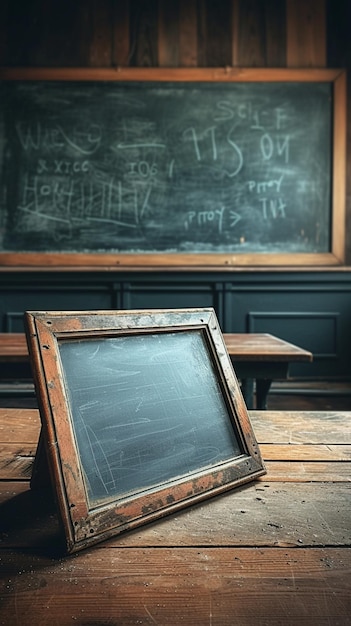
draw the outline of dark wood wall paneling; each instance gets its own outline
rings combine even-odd
[[[29,271],[0,274],[0,332],[23,332],[23,310],[69,310],[213,307],[216,311],[223,332],[266,332],[274,334],[313,352],[314,360],[312,364],[295,364],[290,371],[293,377],[331,379],[350,378],[351,360],[349,347],[351,343],[350,306],[351,302],[351,282],[347,272],[265,272],[205,273],[189,272],[182,276],[175,272],[76,272],[58,273]],[[0,369],[0,377],[11,377],[11,368],[4,364]]]
[[[326,61],[325,19],[325,0],[195,0],[76,0],[35,0],[25,3],[14,0],[2,0],[0,11],[0,64],[12,66],[148,66],[260,66],[264,67],[297,66],[324,66]],[[337,5],[345,0],[335,0]]]
[[[115,65],[164,66],[220,66],[231,65],[254,66],[324,66],[326,62],[326,0],[208,0],[76,0],[33,0],[29,2],[2,0],[0,9],[1,25],[0,61],[2,65],[57,66],[111,66]],[[337,12],[341,17],[347,10],[347,0],[336,0],[328,5],[328,21]]]

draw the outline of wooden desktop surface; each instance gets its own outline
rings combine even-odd
[[[16,361],[27,361],[29,357],[25,333],[0,333],[0,361],[9,362]]]
[[[289,362],[302,361],[309,362],[314,358],[311,352],[297,346],[268,333],[251,333],[247,334],[241,333],[224,333],[223,335],[228,352],[236,362],[257,360],[260,361],[276,361]]]
[[[242,333],[224,333],[223,335],[228,352],[237,361],[250,361],[254,360],[267,361],[312,361],[312,353],[301,348],[267,333],[252,333],[248,334]],[[28,352],[26,338],[24,333],[0,333],[0,359],[4,361],[17,360],[28,360]]]
[[[64,557],[56,551],[61,537],[54,505],[47,491],[30,491],[29,481],[40,428],[38,411],[34,409],[0,409],[0,517],[1,531],[0,554],[0,624],[19,626],[34,624],[62,626],[128,626],[137,624],[167,626],[183,624],[195,626],[239,626],[268,625],[345,626],[351,623],[351,412],[286,412],[254,411],[249,414],[267,469],[267,475],[242,487],[110,540],[70,557]]]

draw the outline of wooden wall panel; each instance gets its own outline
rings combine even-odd
[[[232,0],[232,4],[231,15],[232,16],[231,23],[232,47],[232,65],[236,67],[239,65],[239,44],[240,22],[240,0]]]
[[[112,36],[113,40],[112,47],[112,64],[117,67],[129,66],[130,56],[130,33],[129,10],[129,0],[119,0],[118,2],[114,2],[113,7],[113,17]]]
[[[186,67],[197,67],[197,62],[197,0],[179,0],[179,65]]]
[[[237,56],[236,65],[250,67],[254,66],[261,67],[285,67],[286,55],[285,45],[286,41],[285,30],[285,5],[279,0],[240,0],[236,12],[236,21],[238,25],[235,35],[239,38],[235,47]]]
[[[287,67],[324,67],[326,64],[326,23],[325,0],[286,0],[287,16],[286,14],[287,28]]]
[[[265,47],[266,67],[286,67],[286,14],[285,3],[280,0],[265,0],[265,30],[266,36]]]
[[[264,6],[261,0],[240,0],[239,7],[239,30],[238,53],[238,62],[239,66],[250,67],[256,66],[261,67],[265,66],[265,51],[264,28]]]
[[[158,58],[159,66],[164,67],[177,67],[179,64],[179,4],[177,0],[170,2],[166,0],[159,0],[158,13]]]
[[[86,7],[90,14],[91,34],[89,45],[89,65],[93,67],[100,67],[111,66],[112,62],[112,9],[110,0],[90,0]]]
[[[147,67],[158,66],[158,0],[139,0],[131,2],[130,7],[131,43],[130,66]]]
[[[205,65],[212,67],[225,67],[231,65],[232,53],[231,32],[230,27],[232,19],[231,18],[231,0],[221,0],[221,3],[216,0],[206,0],[204,9],[205,17],[205,40],[206,44]]]
[[[207,63],[207,49],[206,45],[207,37],[207,19],[206,4],[205,0],[197,0],[197,42],[198,46],[197,51],[197,66],[202,67],[206,67]]]
[[[215,0],[89,0],[82,2],[67,0],[33,0],[18,7],[18,3],[5,0],[1,3],[2,33],[0,48],[0,61],[2,65],[65,66],[83,65],[100,66],[196,66],[222,66],[231,65],[276,67],[286,65],[303,67],[324,66],[326,62],[326,0]]]

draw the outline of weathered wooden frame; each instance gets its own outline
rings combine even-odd
[[[111,536],[115,535],[242,484],[264,474],[265,470],[241,392],[227,352],[214,310],[209,308],[175,310],[80,312],[26,312],[26,332],[42,422],[41,442],[44,446],[66,540],[67,552],[76,551]],[[229,417],[230,426],[226,426],[240,444],[240,454],[234,453],[232,457],[173,477],[167,481],[131,492],[123,493],[103,501],[89,502],[77,441],[75,437],[72,412],[67,390],[71,381],[65,380],[59,350],[60,343],[72,340],[87,342],[93,338],[103,341],[107,338],[131,337],[162,332],[188,332],[201,332],[209,359],[209,364],[215,373]],[[36,462],[40,465],[38,458],[44,451],[38,447]]]
[[[161,81],[278,82],[296,81],[301,82],[330,82],[333,87],[333,126],[331,242],[330,251],[325,253],[272,253],[214,254],[202,253],[190,254],[174,253],[142,254],[49,253],[20,252],[18,253],[0,252],[0,267],[9,268],[29,268],[41,270],[107,269],[114,270],[160,269],[175,270],[213,270],[220,269],[229,270],[237,266],[335,266],[343,264],[345,260],[345,200],[346,178],[346,74],[343,70],[325,69],[222,68],[119,68],[115,69],[95,68],[1,68],[0,73],[0,80],[12,80],[23,81],[27,80],[104,81]]]

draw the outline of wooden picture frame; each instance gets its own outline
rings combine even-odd
[[[234,248],[223,251],[199,250],[182,241],[183,248],[175,251],[166,248],[159,252],[134,250],[135,246],[129,251],[111,252],[90,251],[24,250],[19,248],[0,251],[0,265],[6,268],[21,267],[56,271],[80,269],[88,271],[92,269],[129,270],[149,269],[186,270],[229,270],[239,266],[269,266],[317,267],[342,265],[345,261],[346,118],[346,73],[340,69],[248,68],[122,68],[114,69],[92,68],[1,68],[0,80],[9,82],[28,81],[50,82],[55,81],[75,82],[138,83],[148,85],[155,81],[161,86],[166,83],[219,84],[259,84],[276,85],[280,83],[292,83],[320,85],[331,85],[330,132],[326,131],[330,144],[326,158],[331,162],[321,180],[330,179],[330,205],[325,212],[326,225],[320,224],[309,203],[318,205],[318,197],[314,196],[314,202],[301,201],[304,215],[312,210],[313,218],[313,234],[294,229],[294,237],[310,242],[293,252],[289,245],[285,247],[281,245],[277,251],[265,251],[265,246],[246,250],[245,237],[240,237]],[[208,229],[218,216],[212,205],[208,211],[201,201],[197,216],[194,211],[188,211],[189,220],[195,224],[194,219],[200,221],[196,226],[197,231],[201,230],[205,218],[208,222]],[[262,212],[271,211],[279,218],[280,211],[285,212],[284,198],[275,197],[271,199],[260,197]],[[43,195],[49,194],[49,183],[46,178],[59,160],[58,156],[53,162],[38,164],[39,171],[45,170],[41,189]],[[262,147],[268,161],[273,147],[272,139],[262,131]],[[279,182],[266,179],[268,174],[258,181],[261,191]],[[322,239],[326,242],[325,247],[310,250],[311,243]],[[46,217],[50,223],[64,219],[63,208],[58,215]],[[259,188],[249,175],[243,186],[253,184],[253,194]],[[220,110],[222,118],[231,116],[222,101]],[[228,206],[226,210],[232,217],[234,223],[240,216]],[[141,176],[152,170],[152,165],[145,162]],[[284,151],[284,139],[278,138],[278,153]],[[29,201],[34,193],[30,180],[27,184]],[[212,159],[217,160],[217,146],[212,147]],[[78,170],[73,176],[77,177],[79,168],[89,167],[84,163],[76,163]],[[301,189],[314,182],[301,180]],[[289,197],[296,197],[293,187],[289,187]],[[254,230],[260,222],[252,216]],[[27,145],[33,139],[24,137],[22,141]],[[212,132],[207,128],[209,141],[213,141]],[[31,207],[22,207],[29,215],[32,211]],[[19,193],[18,185],[14,183],[15,195]],[[64,167],[76,167],[67,161]],[[280,219],[274,221],[273,231]],[[172,160],[168,175],[171,176]],[[144,200],[143,209],[148,210]],[[38,218],[42,217],[38,208]],[[57,241],[62,236],[58,232]],[[159,227],[156,222],[155,233]],[[194,148],[198,152],[196,141]],[[69,192],[63,190],[61,195]]]
[[[247,482],[266,473],[235,374],[213,309],[181,309],[176,310],[68,312],[26,312],[26,331],[42,424],[41,440],[44,446],[66,540],[67,552],[75,551]],[[36,462],[38,466],[42,452],[38,447]]]

